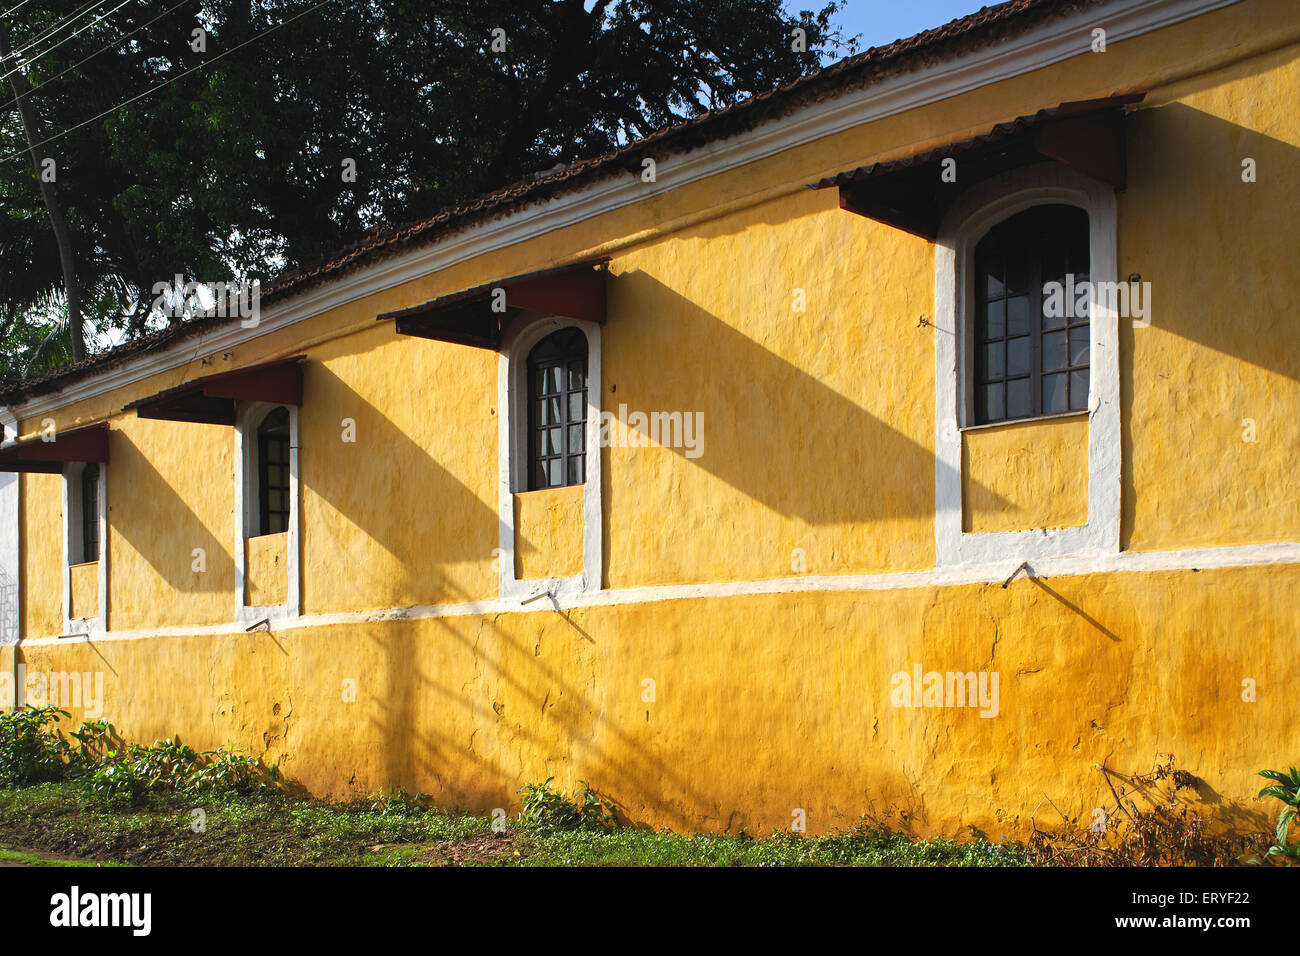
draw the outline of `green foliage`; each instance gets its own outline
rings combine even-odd
[[[420,815],[430,807],[431,801],[427,794],[419,793],[411,793],[401,787],[391,787],[387,794],[373,798],[370,803],[371,808],[383,817],[406,818]]]
[[[30,707],[0,716],[0,786],[22,786],[71,778],[84,778],[90,793],[100,799],[137,805],[150,795],[218,793],[251,794],[281,789],[283,784],[277,768],[267,768],[260,760],[228,752],[223,748],[199,753],[174,737],[148,746],[122,742],[111,724],[104,720],[87,720],[67,738],[57,725],[69,712],[53,707]]]
[[[954,866],[977,867],[1027,865],[1024,845],[1017,842],[992,843],[982,839],[963,841],[939,838],[916,840],[865,819],[847,831],[809,837],[781,830],[758,840],[744,834],[706,834],[684,835],[665,830],[659,832],[626,828],[609,831],[526,832],[522,865],[599,865],[779,867],[796,866]]]
[[[552,787],[554,776],[541,783],[526,783],[516,791],[522,795],[522,807],[519,818],[525,828],[539,832],[600,831],[613,829],[616,825],[615,818],[606,805],[591,789],[585,780],[570,794],[565,791],[555,791]]]
[[[85,720],[79,728],[70,735],[77,743],[77,761],[84,766],[95,766],[110,752],[121,746],[121,742],[109,721],[101,720]]]
[[[69,713],[56,707],[29,707],[0,715],[0,784],[11,786],[32,784],[63,779],[68,775],[73,754],[68,741],[56,727],[62,717],[70,717]]]
[[[247,795],[283,789],[284,781],[278,767],[266,765],[259,759],[229,752],[222,748],[201,754],[203,759],[190,773],[189,783],[191,788],[200,792],[220,792]]]
[[[1267,856],[1292,865],[1300,863],[1300,844],[1291,844],[1288,831],[1300,811],[1300,773],[1294,765],[1286,772],[1271,770],[1262,771],[1258,774],[1276,783],[1261,790],[1256,798],[1273,797],[1285,804],[1277,819],[1275,830],[1275,843],[1267,851]]]
[[[93,794],[107,801],[139,805],[147,796],[161,794],[194,794],[216,792],[247,794],[277,789],[280,783],[278,769],[265,767],[259,760],[227,752],[223,749],[198,753],[174,736],[147,747],[135,743],[105,753],[91,771],[89,786]]]

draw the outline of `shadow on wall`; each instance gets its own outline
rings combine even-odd
[[[606,355],[615,349],[622,367],[616,373],[609,361],[606,377],[621,376],[631,388],[602,396],[606,410],[616,412],[625,393],[631,409],[700,411],[704,417],[704,453],[687,460],[768,508],[815,525],[870,522],[905,517],[928,519],[934,515],[935,459],[933,449],[909,437],[815,377],[639,269],[611,279],[611,320],[606,329]],[[860,379],[896,390],[890,404],[922,406],[926,436],[933,435],[933,364],[932,329],[916,329],[926,344],[920,351],[929,363],[914,382],[894,366],[882,375],[880,350],[857,356]],[[626,367],[635,357],[656,354],[671,342],[676,359],[653,363],[653,373],[638,377]],[[808,344],[810,354],[847,348],[834,338]],[[655,317],[639,326],[618,322],[623,310]],[[991,490],[980,489],[993,503],[1007,503]],[[789,322],[807,322],[807,315],[791,312]],[[835,316],[837,322],[853,310],[846,307]],[[676,446],[671,452],[684,457],[688,449]],[[686,356],[707,356],[706,361],[681,359]]]
[[[517,788],[527,780],[563,774],[567,764],[598,768],[606,788],[640,795],[658,807],[668,800],[665,789],[699,807],[701,798],[690,781],[605,716],[597,694],[601,655],[595,638],[564,613],[542,613],[523,616],[516,634],[496,626],[497,617],[477,621],[473,633],[462,633],[453,620],[433,619],[436,643],[447,643],[449,650],[431,655],[428,638],[412,626],[388,625],[374,639],[386,664],[379,716],[371,723],[383,746],[385,773],[392,785],[419,787],[430,777],[438,783],[440,802],[485,809],[515,805]],[[425,672],[419,661],[432,658],[468,663],[437,674]],[[557,669],[543,658],[543,645],[549,645],[562,663]],[[515,712],[519,707],[542,714],[542,720]],[[677,821],[684,826],[693,821],[681,812]]]
[[[311,602],[309,591],[342,567],[358,592],[378,599],[378,606],[448,601],[443,565],[467,562],[489,562],[499,540],[498,515],[416,441],[330,369],[316,361],[306,367],[306,393],[318,400],[302,408],[302,433],[324,441],[324,448],[303,444],[299,466],[303,481],[304,518],[308,517],[311,495],[322,500],[337,512],[336,520],[315,514],[312,526],[304,522],[303,541],[333,520],[356,526],[366,539],[359,542],[337,533],[329,542],[314,541],[304,558],[314,573],[304,575],[304,602]],[[488,436],[465,434],[480,454],[490,455],[494,474],[496,432]],[[443,420],[453,426],[455,419],[430,406],[425,409],[431,431]],[[342,442],[341,420],[345,417],[355,421],[356,443]],[[374,561],[367,542],[377,544],[392,560]],[[409,400],[420,403],[421,395],[416,389]],[[326,555],[335,567],[321,567]]]
[[[121,430],[109,430],[111,468],[107,471],[110,537],[119,536],[173,589],[182,593],[234,593],[234,562],[226,541],[218,540],[169,481]],[[185,427],[195,430],[195,441],[232,440],[229,427],[193,423]],[[196,486],[205,492],[223,483],[230,489],[233,477],[224,471],[201,479]],[[194,571],[194,549],[203,549],[206,569],[202,574]]]
[[[1121,268],[1139,272],[1152,286],[1152,327],[1290,379],[1300,382],[1300,348],[1278,346],[1294,335],[1295,303],[1300,296],[1300,230],[1296,230],[1293,197],[1300,188],[1300,149],[1258,131],[1239,126],[1180,102],[1135,113],[1129,120],[1129,184],[1120,204],[1120,232],[1129,243],[1121,250]],[[1255,159],[1257,182],[1242,182],[1243,159]],[[1125,337],[1144,333],[1124,322]]]
[[[1205,444],[1206,425],[1232,431],[1244,417],[1255,416],[1278,447],[1289,447],[1300,435],[1294,416],[1268,416],[1300,383],[1300,348],[1295,347],[1295,303],[1300,294],[1300,232],[1295,227],[1294,197],[1300,189],[1300,148],[1263,133],[1237,125],[1180,102],[1137,112],[1129,121],[1129,184],[1119,203],[1120,278],[1137,273],[1151,286],[1150,328],[1133,328],[1131,322],[1120,322],[1123,496],[1122,547],[1131,547],[1137,518],[1135,456],[1141,453],[1134,436],[1159,428],[1165,443]],[[1267,479],[1268,487],[1237,479],[1225,501],[1217,470],[1204,469],[1204,487],[1187,489],[1195,497],[1213,495],[1221,508],[1255,513],[1276,508],[1287,497],[1288,514],[1294,514],[1296,489],[1277,486],[1278,472]],[[1205,374],[1205,363],[1227,357],[1248,364],[1218,384]],[[1256,183],[1242,182],[1243,159],[1254,159]]]
[[[609,711],[626,709],[611,701],[605,641],[571,613],[526,614],[512,633],[486,618],[464,633],[450,620],[437,619],[435,642],[454,648],[451,659],[472,662],[472,670],[459,666],[448,673],[426,673],[415,664],[428,655],[429,635],[421,638],[413,627],[389,626],[377,641],[388,665],[381,716],[372,723],[383,744],[386,776],[393,784],[419,788],[430,778],[438,782],[438,802],[485,811],[518,805],[517,787],[555,775],[564,787],[569,779],[588,775],[601,796],[635,802],[619,804],[622,817],[633,825],[654,819],[686,832],[699,829],[702,816],[724,829],[755,825],[740,807],[722,803],[690,773],[661,754],[672,752],[657,721],[643,725],[628,712],[620,719]],[[753,748],[756,758],[768,750],[777,752],[788,740],[764,739],[763,728],[716,727],[717,739],[700,739],[693,745],[697,753],[717,748],[733,754],[737,745]],[[905,792],[907,786],[902,772],[870,781],[873,792]]]

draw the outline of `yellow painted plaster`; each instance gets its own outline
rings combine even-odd
[[[581,485],[560,488],[536,490],[514,495],[515,541],[515,573],[519,580],[575,576],[583,571],[584,490]]]
[[[1085,415],[964,430],[962,435],[963,505],[963,531],[974,533],[1072,527],[1085,525],[1088,515],[1088,421]]]
[[[804,189],[822,175],[913,152],[1042,107],[1124,90],[1150,91],[1129,125],[1130,184],[1119,200],[1119,272],[1153,283],[1152,326],[1120,329],[1124,546],[1134,551],[1300,539],[1295,449],[1300,442],[1300,368],[1290,299],[1299,251],[1287,197],[1298,191],[1297,26],[1286,2],[1247,0],[1146,36],[1066,62],[837,134],[366,297],[233,348],[160,375],[53,412],[59,426],[109,418],[110,627],[114,630],[229,623],[234,612],[233,548],[244,546],[235,509],[234,438],[231,428],[137,420],[123,404],[195,377],[301,352],[307,355],[300,433],[302,608],[313,614],[472,601],[497,595],[497,354],[397,335],[375,316],[471,286],[599,252],[612,254],[601,407],[703,413],[702,449],[616,446],[602,450],[606,587],[931,568],[934,564],[934,344],[934,263],[932,245],[837,209],[834,194]],[[734,597],[519,614],[377,621],[260,634],[117,638],[23,648],[30,665],[105,672],[108,716],[134,740],[179,735],[196,746],[229,745],[276,759],[318,794],[343,795],[403,785],[476,810],[508,805],[524,780],[587,778],[641,822],[690,828],[783,828],[802,806],[814,831],[899,810],[913,832],[1020,832],[1046,792],[1066,813],[1087,813],[1107,796],[1095,764],[1139,773],[1168,751],[1222,799],[1215,812],[1259,819],[1255,771],[1287,759],[1277,748],[1291,737],[1296,565],[1220,571],[1105,574],[987,586]],[[1083,425],[1050,426],[1057,453],[1010,478],[981,449],[967,487],[981,523],[1075,520],[1081,499],[1064,470],[1084,449]],[[23,637],[51,637],[62,628],[62,478],[22,476]],[[927,670],[998,671],[1003,692],[999,716],[889,706],[890,676],[919,664]],[[1027,514],[1026,493],[1060,484],[1059,513]],[[1240,183],[1242,158],[1256,158],[1260,182]],[[1257,681],[1257,701],[1242,700],[1244,680]],[[655,680],[656,702],[642,700],[645,679]]]
[[[245,576],[246,602],[249,606],[279,605],[287,601],[288,585],[287,553],[288,533],[282,533],[261,535],[249,538],[245,542],[246,553]]]
[[[99,565],[97,561],[73,565],[70,569],[71,610],[70,617],[74,619],[85,619],[94,618],[98,612],[98,575]]]
[[[24,648],[29,669],[104,672],[106,717],[131,738],[146,741],[175,733],[201,749],[224,743],[275,761],[315,792],[338,797],[386,791],[391,784],[428,792],[442,803],[483,811],[516,805],[516,787],[554,774],[562,786],[582,778],[621,804],[630,820],[655,826],[762,831],[788,827],[792,808],[805,808],[814,833],[852,824],[862,813],[886,814],[914,833],[963,833],[969,823],[994,836],[1023,833],[1046,795],[1068,815],[1089,813],[1109,792],[1094,766],[1144,773],[1166,752],[1218,797],[1208,811],[1262,824],[1255,772],[1280,761],[1295,718],[1289,682],[1276,668],[1290,657],[1295,624],[1294,566],[1218,571],[1094,575],[941,589],[773,595],[500,615],[375,622],[258,634],[137,639]],[[973,708],[905,708],[891,704],[893,677],[919,666],[926,671],[999,673],[998,715],[986,718]],[[1246,679],[1256,681],[1257,699],[1241,699]],[[654,680],[654,702],[644,700],[645,680]]]

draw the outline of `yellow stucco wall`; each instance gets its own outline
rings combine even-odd
[[[63,476],[47,474],[21,474],[20,480],[21,518],[19,532],[19,547],[22,558],[20,581],[21,595],[20,607],[22,636],[48,636],[63,633],[63,591],[62,576],[64,553],[62,541],[63,527]]]
[[[98,606],[98,574],[99,566],[97,561],[74,565],[69,569],[70,579],[70,600],[71,606],[70,615],[71,619],[88,619],[96,617]]]
[[[583,566],[584,490],[580,485],[560,488],[536,490],[513,495],[515,530],[515,573],[520,580],[580,575]]]
[[[288,563],[287,558],[288,532],[250,537],[245,542],[245,581],[246,603],[250,606],[265,606],[282,604],[287,600],[288,588]]]
[[[1296,280],[1300,246],[1292,198],[1300,191],[1300,112],[1296,104],[1300,67],[1296,47],[1290,46],[1154,93],[1151,103],[1131,123],[1129,188],[1119,201],[1120,274],[1139,273],[1154,286],[1151,327],[1122,329],[1126,483],[1124,544],[1136,550],[1219,545],[1249,541],[1294,541],[1300,538],[1300,482],[1296,481],[1295,454],[1300,440],[1300,349],[1296,343]],[[1256,160],[1258,182],[1242,183],[1242,160]]]
[[[306,402],[300,414],[300,467],[302,483],[303,610],[311,613],[473,600],[496,595],[497,577],[491,558],[499,539],[496,517],[496,353],[394,334],[391,323],[375,324],[376,306],[357,303],[342,310],[367,323],[363,332],[312,348],[304,377]]]
[[[1139,772],[1169,751],[1233,812],[1257,816],[1255,771],[1283,760],[1294,717],[1281,688],[1291,684],[1298,566],[1095,574],[1032,583],[725,597],[551,611],[399,619],[409,606],[460,604],[497,598],[497,354],[398,335],[375,316],[495,279],[602,252],[613,256],[602,356],[602,407],[702,413],[702,451],[618,443],[602,451],[604,587],[618,588],[934,568],[934,328],[934,247],[838,208],[833,192],[805,189],[821,175],[910,154],[1045,106],[1137,88],[1150,94],[1129,122],[1129,187],[1119,198],[1118,274],[1153,282],[1152,327],[1120,326],[1123,548],[1135,552],[1299,540],[1300,353],[1289,303],[1300,249],[1285,196],[1300,191],[1297,29],[1285,3],[1249,0],[1232,8],[826,138],[418,279],[54,413],[60,427],[109,417],[110,628],[132,638],[42,645],[61,629],[62,478],[22,476],[23,652],[35,667],[100,670],[106,661],[106,715],[135,740],[179,733],[194,746],[225,744],[283,760],[286,771],[320,793],[369,792],[401,784],[474,809],[508,805],[523,780],[587,778],[642,822],[688,827],[776,828],[803,806],[815,831],[893,808],[915,832],[1020,829],[1045,792],[1067,812],[1091,810],[1105,794],[1095,763]],[[302,609],[306,615],[398,608],[386,618],[250,634],[150,635],[149,628],[231,624],[238,529],[231,428],[137,420],[122,405],[190,378],[301,352],[308,355],[299,430]],[[1086,419],[968,434],[966,494],[972,531],[1080,524],[1086,513]],[[889,675],[918,663],[928,670],[997,670],[1003,695],[1000,717],[889,707]],[[574,490],[517,511],[523,575],[576,574],[581,495]],[[1240,183],[1241,157],[1257,158],[1260,183]],[[1257,702],[1240,699],[1245,679],[1260,682]],[[342,699],[345,680],[361,688],[355,704]],[[641,700],[646,677],[658,688],[653,705]]]
[[[398,785],[430,793],[442,803],[480,810],[515,806],[518,783],[554,775],[563,786],[583,779],[619,802],[629,819],[657,826],[763,831],[788,826],[793,808],[804,807],[814,833],[853,823],[862,812],[886,814],[916,833],[959,833],[969,823],[995,836],[1020,831],[1046,795],[1066,813],[1086,815],[1108,795],[1095,763],[1125,772],[1146,772],[1160,753],[1172,753],[1218,805],[1263,823],[1254,771],[1277,762],[1293,735],[1294,703],[1279,663],[1291,659],[1295,620],[1293,567],[1145,574],[1104,574],[956,588],[765,596],[357,624],[250,634],[117,641],[25,648],[28,669],[104,672],[106,717],[133,739],[151,740],[178,731],[195,747],[229,744],[275,761],[315,791],[343,797]],[[982,718],[977,710],[892,707],[891,676],[919,665],[927,670],[999,673],[998,717]],[[1258,684],[1254,703],[1240,699],[1246,678]],[[645,679],[654,680],[654,703],[643,700]]]
[[[1088,421],[1086,415],[971,429],[962,432],[962,478],[963,531],[978,533],[1029,529],[1077,527],[1086,523],[1088,515]]]
[[[608,586],[782,577],[791,573],[794,549],[802,549],[809,573],[913,569],[933,565],[934,483],[917,477],[933,470],[933,345],[929,330],[916,326],[914,291],[933,284],[933,253],[928,243],[839,210],[835,192],[805,190],[631,250],[614,261],[604,345],[606,407],[701,413],[703,430],[698,457],[688,458],[685,448],[611,447],[608,452]]]
[[[110,422],[110,461],[105,471],[109,519],[110,591],[110,627],[123,629],[177,625],[212,624],[229,620],[233,609],[235,528],[234,437],[231,428],[141,419],[127,413]]]

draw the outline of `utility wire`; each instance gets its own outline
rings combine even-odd
[[[0,16],[8,16],[27,4],[31,0],[23,0],[20,3],[1,14]]]
[[[4,79],[21,69],[24,69],[63,44],[89,29],[126,5],[131,0],[124,0],[116,7],[70,34],[51,46],[39,52],[34,56],[25,59],[23,65],[15,65],[13,69],[4,74],[0,79]]]
[[[335,0],[321,0],[311,7],[224,51],[212,58],[187,69],[180,74],[162,82],[119,104],[32,145],[27,149],[19,150],[0,156],[0,162],[8,161],[64,136],[107,116],[165,87],[184,78],[188,75],[213,63],[251,43],[266,36]]]
[[[69,16],[60,21],[44,33],[11,51],[11,55],[16,57],[32,47],[44,41],[84,14],[90,8],[102,0],[91,0]]]
[[[178,0],[178,2],[157,16],[135,28],[116,40],[102,47],[53,76],[43,80],[40,87],[35,88],[30,92],[40,92],[44,87],[103,52],[118,45],[136,33],[163,18],[191,0]],[[5,109],[17,102],[17,98],[13,97],[0,105],[0,111]]]

